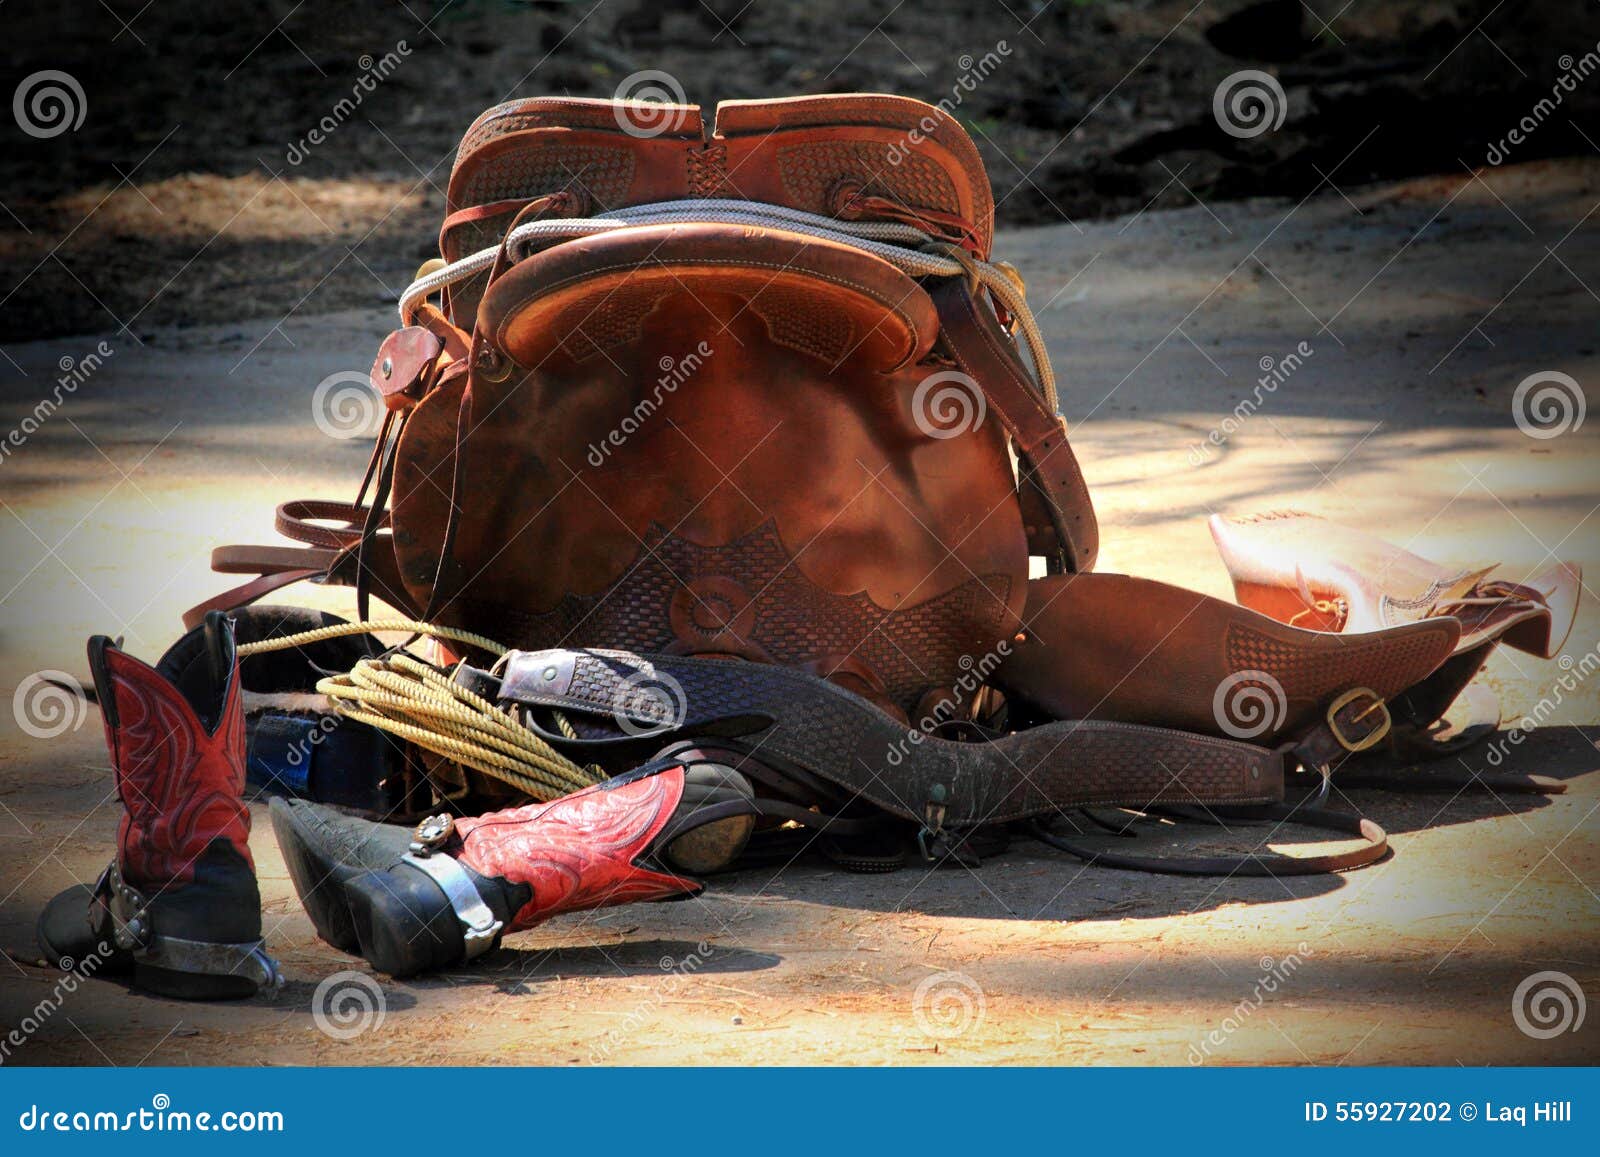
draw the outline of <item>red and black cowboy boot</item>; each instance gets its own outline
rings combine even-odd
[[[163,995],[189,999],[239,999],[282,984],[276,964],[262,949],[260,900],[248,839],[251,818],[244,802],[244,716],[232,622],[215,611],[170,648],[154,668],[131,657],[102,635],[90,639],[88,653],[119,797],[123,805],[116,856],[94,887],[78,885],[53,897],[38,921],[38,938],[52,958],[61,963],[111,952],[100,973],[131,973],[133,986]]]
[[[358,819],[306,800],[274,799],[271,805],[274,829],[299,895],[323,940],[345,951],[360,954],[379,971],[400,977],[460,965],[490,950],[504,933],[525,930],[556,915],[636,902],[697,896],[704,884],[682,873],[707,873],[726,867],[740,854],[756,822],[751,787],[742,776],[721,764],[662,761],[558,799],[471,818],[432,817],[413,829]]]

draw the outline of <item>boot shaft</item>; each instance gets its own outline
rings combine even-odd
[[[180,639],[154,669],[125,653],[103,636],[90,641],[89,658],[103,715],[118,796],[125,808],[118,835],[118,861],[125,880],[147,891],[194,883],[201,860],[215,841],[224,841],[253,874],[253,864],[248,843],[250,816],[244,801],[244,716],[230,624],[219,618]]]
[[[455,821],[461,847],[452,855],[480,875],[530,887],[532,897],[518,910],[508,931],[527,928],[560,913],[696,894],[704,887],[697,881],[637,864],[673,818],[684,793],[684,768],[674,767],[650,775],[609,781],[556,800]]]

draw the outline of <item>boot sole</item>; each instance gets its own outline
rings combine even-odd
[[[242,976],[189,973],[141,964],[136,961],[133,967],[132,983],[135,988],[168,998],[197,1001],[245,999],[256,995],[258,987],[254,980]]]

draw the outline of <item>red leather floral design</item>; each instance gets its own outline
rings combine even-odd
[[[105,664],[115,699],[116,727],[106,718],[107,741],[125,814],[118,829],[122,872],[133,884],[148,889],[192,882],[195,862],[214,838],[227,838],[254,870],[248,843],[250,816],[242,798],[244,786],[244,716],[237,674],[233,677],[216,731],[209,734],[179,691],[147,665],[113,648],[105,651]]]
[[[510,931],[528,928],[557,914],[698,893],[703,886],[694,880],[644,869],[633,863],[671,818],[684,792],[684,770],[678,767],[613,787],[603,784],[552,801],[458,821],[463,843],[457,859],[479,873],[529,885],[534,898],[518,912]]]

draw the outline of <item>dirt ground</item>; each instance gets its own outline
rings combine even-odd
[[[886,91],[943,104],[969,130],[988,166],[1003,224],[1062,223],[1252,195],[1308,196],[1334,171],[1341,185],[1501,164],[1494,145],[1555,92],[1560,106],[1509,153],[1511,162],[1593,154],[1600,137],[1600,82],[1556,84],[1600,45],[1600,12],[1590,0],[821,0],[339,0],[261,0],[245,5],[189,0],[67,0],[7,9],[0,61],[7,86],[43,71],[67,73],[81,88],[81,125],[43,140],[0,117],[7,157],[0,184],[1,341],[125,327],[139,338],[158,327],[363,308],[393,299],[433,248],[456,142],[480,110],[511,97],[667,95],[694,103],[827,92]],[[1282,122],[1271,132],[1240,137],[1221,129],[1214,100],[1226,78],[1266,72],[1282,91]]]
[[[518,934],[479,966],[421,982],[370,981],[363,965],[321,946],[299,909],[262,810],[252,839],[265,903],[267,940],[291,981],[280,997],[227,1007],[181,1005],[94,981],[54,1002],[60,976],[37,963],[32,921],[51,893],[96,874],[110,851],[117,813],[94,709],[67,718],[55,738],[29,738],[0,713],[0,1026],[28,1026],[9,1059],[32,1063],[594,1063],[1553,1064],[1600,1061],[1600,1025],[1541,1037],[1519,1030],[1515,993],[1530,975],[1555,970],[1591,997],[1600,994],[1599,687],[1585,680],[1600,647],[1600,602],[1590,593],[1561,663],[1498,655],[1486,675],[1511,721],[1538,714],[1502,768],[1562,779],[1565,795],[1348,791],[1341,798],[1388,828],[1395,856],[1351,876],[1298,880],[1187,880],[1096,869],[1024,842],[978,869],[851,876],[808,862],[719,879],[696,901],[612,909]],[[1430,557],[1501,562],[1519,574],[1561,557],[1600,573],[1596,422],[1535,438],[1514,422],[1516,387],[1536,371],[1599,382],[1600,161],[1536,164],[1374,186],[1341,182],[1313,197],[1152,210],[1100,223],[1007,230],[997,248],[1023,270],[1063,382],[1064,407],[1104,525],[1102,566],[1228,593],[1203,524],[1208,512],[1300,507],[1371,528]],[[223,584],[205,568],[213,544],[268,539],[272,505],[291,496],[348,496],[366,458],[366,439],[330,439],[310,421],[313,386],[334,372],[364,369],[390,318],[379,306],[105,336],[110,352],[2,467],[0,686],[47,668],[82,674],[82,638],[104,631],[151,660],[176,636],[180,609]],[[13,345],[0,414],[9,429],[102,339],[95,335]],[[1208,435],[1302,342],[1301,365],[1217,445]],[[303,587],[305,601],[350,613],[341,592]],[[1492,771],[1487,748],[1460,764]]]

